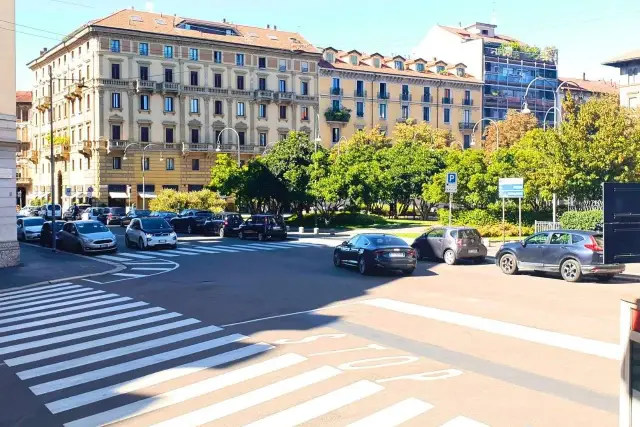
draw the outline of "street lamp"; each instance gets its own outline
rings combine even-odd
[[[475,123],[472,132],[472,139],[471,141],[472,145],[475,145],[475,134],[476,128],[480,123],[484,121],[488,121],[496,127],[496,151],[499,147],[499,127],[497,121],[493,119],[489,118],[483,118],[481,119]]]
[[[540,80],[550,82],[554,81],[550,79],[545,77],[536,77],[528,84],[523,97],[523,107],[521,111],[524,114],[530,114],[531,112],[526,101],[527,94],[531,86],[535,81]],[[557,109],[557,97],[556,91],[552,91],[554,98],[554,105]],[[557,118],[554,122],[554,128],[557,128]]]
[[[126,154],[129,147],[134,146],[143,146],[142,149],[142,192],[143,206],[143,210],[146,209],[146,194],[145,171],[145,164],[146,156],[145,151],[150,147],[157,145],[162,145],[162,144],[146,142],[133,142],[126,145],[124,149],[123,160],[127,160]],[[162,150],[160,152],[160,161],[163,161]]]
[[[241,164],[240,153],[240,140],[238,132],[233,128],[227,127],[223,129],[222,129],[218,135],[217,142],[216,152],[220,152],[221,151],[220,140],[221,137],[224,132],[228,130],[231,131],[236,134],[237,140],[237,156],[238,166],[242,165]]]
[[[558,107],[554,106],[555,107],[550,107],[545,114],[543,121],[543,130],[546,130],[546,125],[547,117],[550,111],[555,110],[557,110],[558,116],[560,116],[562,114],[560,109]],[[554,123],[558,120],[556,116]]]

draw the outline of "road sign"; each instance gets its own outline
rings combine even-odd
[[[499,178],[499,198],[524,198],[524,189],[523,178]]]
[[[92,198],[93,196],[93,192],[94,190],[92,186],[91,186],[87,188],[87,196],[88,198]]]
[[[457,173],[455,172],[448,172],[446,176],[445,191],[447,193],[456,193],[457,191]]]
[[[67,197],[71,197],[71,187],[66,187],[65,190],[65,196]]]

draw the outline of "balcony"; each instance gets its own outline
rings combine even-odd
[[[307,102],[315,102],[317,101],[317,97],[316,96],[308,95],[300,95],[296,94],[295,97],[296,101]]]
[[[329,94],[337,96],[342,96],[343,94],[343,89],[338,87],[332,87]]]
[[[412,100],[412,97],[410,93],[401,93],[400,96],[400,101],[404,101],[407,102]]]
[[[355,90],[354,93],[354,97],[357,98],[366,98],[367,96],[367,91],[365,90]]]
[[[50,108],[51,104],[51,97],[49,96],[43,96],[37,99],[36,109],[37,109],[42,112],[47,110]]]
[[[388,100],[390,96],[389,97],[389,92],[378,92],[377,94],[377,98],[379,99],[383,99]]]
[[[444,104],[448,105],[453,104],[453,98],[449,97],[443,97],[442,100],[442,104]]]
[[[349,122],[351,115],[351,110],[346,108],[338,109],[334,110],[334,109],[330,107],[324,113],[327,123],[332,124],[345,124]]]
[[[82,90],[83,86],[79,83],[77,84],[73,84],[66,87],[64,97],[68,100],[74,101],[77,98],[81,98],[82,96]]]
[[[181,87],[182,86],[178,83],[170,82],[160,82],[162,83],[158,83],[158,88],[164,93],[169,93],[171,92],[176,93],[180,91]]]
[[[128,142],[127,140],[109,140],[108,143],[107,148],[107,152],[109,153],[113,151],[124,151]]]
[[[254,144],[248,144],[246,145],[240,145],[240,151],[241,153],[250,154],[261,154],[264,149],[258,145]]]
[[[275,96],[276,101],[283,103],[287,102],[288,103],[292,102],[294,94],[291,92],[277,92],[276,91]]]
[[[255,99],[258,101],[272,101],[274,97],[274,95],[273,91],[267,90],[256,90],[255,93]]]
[[[214,153],[216,146],[212,143],[182,143],[182,150],[183,154],[190,152],[205,152]]]
[[[228,89],[224,88],[220,88],[212,87],[214,88],[209,87],[208,89],[207,87],[207,91],[212,94],[225,95],[227,95],[229,91]]]
[[[71,150],[87,156],[91,154],[92,147],[93,145],[91,141],[85,140],[83,141],[77,142],[72,145]]]
[[[422,102],[425,103],[432,103],[433,101],[433,97],[430,95],[423,95],[422,98]]]
[[[473,100],[469,98],[464,98],[462,101],[462,105],[468,106],[472,106],[473,104]]]
[[[70,153],[70,146],[68,145],[55,145],[54,148],[54,158],[59,159],[69,159]]]
[[[206,93],[206,88],[201,86],[198,86],[187,85],[183,86],[183,91],[186,92],[198,94],[202,94]]]
[[[410,119],[406,117],[396,118],[396,123],[407,123],[408,119],[409,121]]]
[[[251,97],[252,95],[252,91],[248,90],[238,89],[232,89],[231,91],[231,95],[236,96],[247,97]]]
[[[135,82],[135,87],[137,92],[152,92],[156,89],[157,83],[154,81],[137,79]]]
[[[473,129],[475,125],[474,123],[468,122],[462,121],[464,122],[459,122],[459,129],[460,131],[469,130],[473,130]]]
[[[39,154],[37,150],[33,150],[33,149],[27,152],[26,158],[30,161],[35,164],[37,164],[39,160]]]
[[[112,86],[123,88],[128,88],[129,86],[129,81],[125,80],[116,79],[112,79],[98,78],[97,81],[99,85]]]
[[[18,169],[20,170],[16,170],[16,184],[19,185],[31,185],[32,181],[31,177],[27,177],[27,170],[23,168]]]

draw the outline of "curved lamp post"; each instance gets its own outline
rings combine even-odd
[[[336,144],[338,153],[339,156],[340,154],[340,145],[342,140],[348,141],[346,137],[342,135]]]
[[[523,97],[523,103],[522,114],[530,114],[531,111],[528,107],[526,100],[527,95],[530,88],[533,83],[538,80],[547,81],[552,81],[554,80],[544,77],[536,77],[528,84]],[[557,109],[557,90],[552,92],[554,96],[554,105]],[[554,121],[554,128],[557,128],[557,117]]]
[[[238,132],[233,128],[227,127],[223,129],[222,129],[219,134],[217,139],[217,143],[216,152],[221,152],[220,139],[224,132],[228,130],[231,131],[236,134],[237,140],[237,157],[238,165],[239,167],[241,163],[240,154],[240,141]]]
[[[550,107],[545,114],[543,121],[543,129],[546,130],[546,125],[547,117],[550,111],[554,110],[558,113],[558,117],[562,114],[560,108],[559,108],[556,106],[552,107]],[[557,121],[557,118],[556,119]],[[554,122],[555,124],[555,121]]]
[[[143,210],[146,209],[146,199],[145,195],[146,191],[145,176],[145,164],[146,156],[145,151],[150,147],[159,145],[163,147],[163,144],[146,142],[133,142],[126,145],[124,149],[123,160],[127,160],[126,154],[129,147],[134,146],[140,146],[144,145],[142,149],[142,188]],[[160,161],[163,161],[162,150],[160,152]]]
[[[499,127],[497,121],[493,119],[489,118],[483,118],[478,121],[475,124],[472,131],[472,144],[475,144],[475,134],[476,128],[480,123],[484,121],[488,121],[496,127],[496,151],[499,147]]]

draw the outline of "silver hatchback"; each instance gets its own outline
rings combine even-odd
[[[468,227],[452,227],[436,227],[431,229],[416,239],[411,246],[415,249],[418,259],[427,258],[443,259],[447,264],[451,265],[456,264],[457,260],[466,259],[480,263],[484,261],[487,254],[487,248],[482,242],[481,236],[476,229]]]

